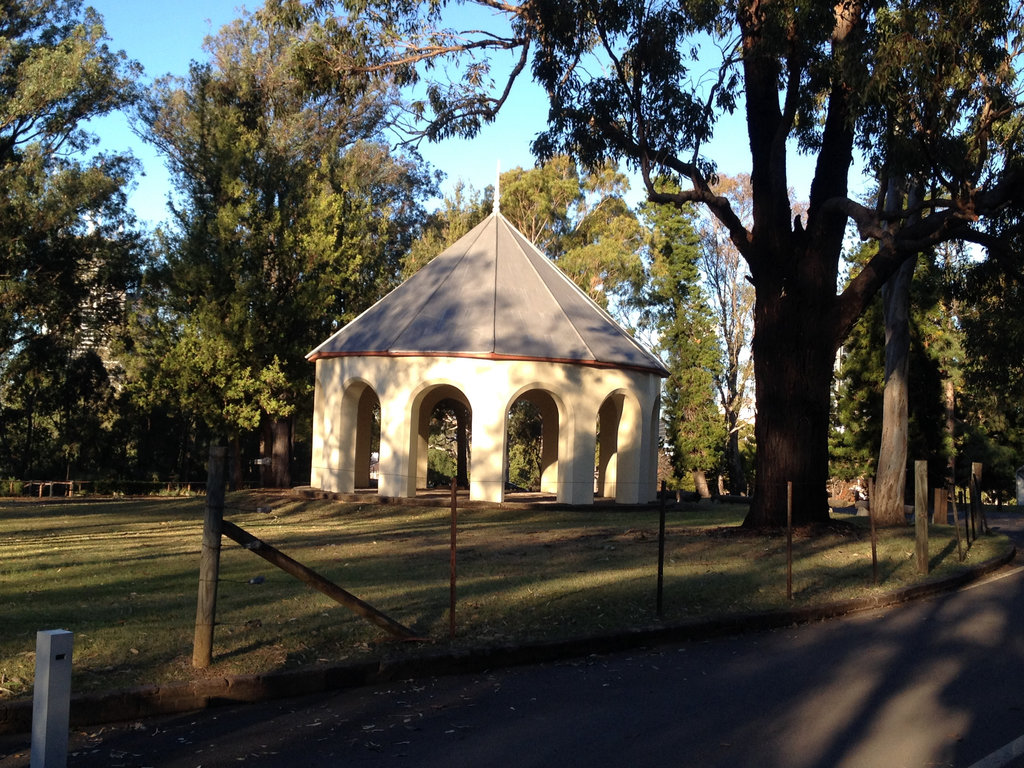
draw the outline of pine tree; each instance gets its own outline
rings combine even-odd
[[[698,266],[701,239],[694,226],[692,213],[669,206],[646,205],[643,214],[650,228],[650,278],[642,299],[642,323],[652,330],[671,375],[665,383],[662,411],[666,427],[666,439],[676,480],[692,475],[698,491],[704,496],[710,495],[706,475],[720,471],[727,438],[726,422],[717,405],[715,378],[721,374],[721,349],[713,318],[702,291]]]

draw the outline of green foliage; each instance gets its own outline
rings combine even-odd
[[[126,206],[125,190],[134,169],[130,158],[113,155],[84,156],[95,140],[83,127],[86,121],[127,105],[134,97],[137,66],[107,48],[101,19],[92,11],[73,1],[6,3],[0,16],[0,468],[20,475],[94,472],[117,456],[108,440],[115,394],[109,348],[122,325],[127,301],[137,285],[146,244]]]
[[[446,450],[435,447],[429,447],[427,456],[428,472],[428,484],[434,486],[447,486],[456,475],[457,467],[456,457]]]
[[[507,428],[508,478],[510,483],[528,490],[540,490],[541,476],[542,420],[538,409],[534,404],[524,399],[519,399],[510,409]]]
[[[430,214],[422,225],[420,237],[412,243],[403,261],[402,273],[403,279],[407,278],[467,233],[487,216],[491,209],[491,204],[486,193],[478,193],[470,187],[468,189],[461,181],[456,183],[452,196],[444,199],[440,208]]]
[[[884,4],[875,14],[871,41],[874,47],[870,73],[863,87],[864,111],[859,145],[876,167],[884,167],[898,176],[908,174],[931,182],[936,178],[979,180],[991,153],[991,121],[1003,122],[1013,108],[1013,71],[1008,57],[1019,47],[1020,9],[1011,12],[1007,3],[976,0],[933,0],[929,2]]]
[[[303,19],[276,15],[273,7],[235,21],[207,43],[211,63],[193,63],[188,78],[160,80],[142,112],[151,139],[165,154],[181,194],[172,228],[162,233],[163,262],[155,272],[150,306],[137,325],[150,364],[136,372],[137,391],[194,416],[217,433],[235,435],[255,430],[264,420],[286,418],[310,397],[312,368],[303,358],[306,352],[390,290],[399,278],[402,258],[415,237],[423,214],[420,201],[433,190],[433,182],[416,156],[396,157],[377,139],[396,97],[390,85],[359,78],[324,80],[311,59],[316,30],[297,23]]]
[[[911,339],[909,373],[908,471],[912,472],[913,462],[927,459],[933,485],[944,485],[944,469],[954,449],[947,434],[943,382],[948,377],[957,378],[960,358],[960,335],[947,309],[950,279],[946,266],[935,259],[921,259],[911,285]],[[833,427],[830,442],[831,469],[833,476],[848,482],[873,476],[881,439],[885,352],[884,325],[881,299],[876,299],[858,322],[842,349],[835,390]],[[855,264],[871,257],[873,246],[863,246],[850,257]]]
[[[671,374],[665,384],[662,409],[674,473],[678,478],[693,471],[716,471],[720,469],[727,436],[725,419],[718,407],[715,379],[721,372],[721,348],[712,316],[701,287],[699,270],[700,242],[692,211],[671,206],[648,204],[643,210],[650,229],[650,277],[641,301],[641,324],[655,331]]]
[[[958,467],[961,483],[965,482],[970,460],[984,462],[983,485],[1011,498],[1015,491],[1015,470],[1021,465],[1024,454],[1024,325],[1021,321],[1019,309],[1024,298],[1024,273],[1022,269],[1020,248],[1011,246],[994,260],[971,266],[967,271],[959,297],[962,304],[960,318],[964,335],[964,380],[963,395],[958,404],[959,417],[964,423],[964,444],[960,452],[966,459]]]

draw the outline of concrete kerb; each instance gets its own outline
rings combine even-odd
[[[457,651],[442,651],[406,658],[322,666],[255,675],[242,675],[160,685],[148,685],[117,691],[76,696],[71,699],[70,725],[78,727],[196,711],[224,705],[250,703],[399,680],[478,672],[496,668],[547,662],[677,642],[709,639],[812,622],[926,598],[978,581],[1013,561],[1017,548],[1011,547],[1005,554],[951,577],[931,580],[878,597],[853,599],[815,607],[750,614],[737,614],[610,634],[548,642]],[[0,733],[22,733],[31,731],[32,700],[0,701]]]

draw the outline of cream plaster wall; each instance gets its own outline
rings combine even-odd
[[[613,467],[613,476],[604,488],[621,503],[636,503],[656,499],[657,448],[660,376],[636,371],[557,363],[445,357],[364,356],[317,359],[314,415],[312,485],[329,491],[351,492],[364,473],[355,458],[365,456],[365,430],[359,431],[360,397],[366,409],[367,386],[379,397],[381,416],[378,493],[383,496],[414,497],[425,460],[425,443],[421,436],[420,412],[436,401],[437,387],[452,387],[461,392],[472,413],[471,498],[499,503],[504,498],[506,413],[519,396],[539,389],[550,394],[530,398],[542,401],[545,436],[553,434],[558,446],[558,468],[546,468],[542,481],[545,490],[556,493],[560,502],[580,505],[593,503],[597,415],[603,404],[614,395],[616,409],[622,413],[617,433],[618,451],[605,465]],[[557,431],[547,421],[557,413]],[[550,445],[543,452],[550,458]]]

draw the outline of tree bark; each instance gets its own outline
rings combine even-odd
[[[800,295],[786,279],[775,287],[759,285],[754,320],[753,352],[757,407],[755,434],[757,447],[753,501],[743,525],[757,528],[785,526],[787,505],[787,483],[793,482],[793,525],[804,525],[828,521],[828,440],[831,390],[836,344],[828,318],[831,296],[811,298],[814,293]]]
[[[705,499],[711,498],[711,492],[708,485],[706,475],[704,470],[692,470],[692,476],[695,484],[695,488],[700,498]]]
[[[291,449],[291,418],[278,418],[273,421],[273,439],[271,473],[273,486],[277,488],[288,488],[291,484],[290,471]]]
[[[906,524],[905,505],[909,409],[910,288],[917,261],[908,259],[883,287],[882,292],[885,320],[885,367],[882,434],[876,473],[875,490],[876,497],[871,501],[876,524],[892,526]]]

